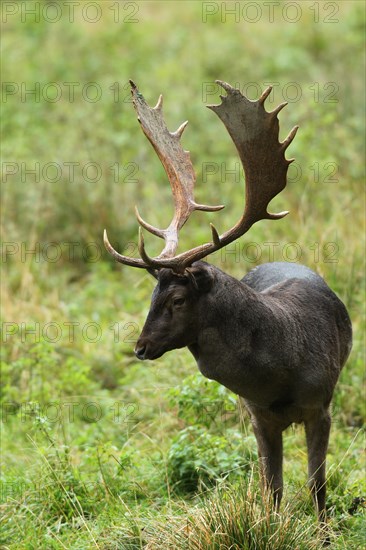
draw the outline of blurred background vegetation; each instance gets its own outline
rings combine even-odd
[[[195,363],[186,350],[170,353],[153,364],[138,363],[132,351],[148,309],[153,280],[143,272],[115,264],[102,247],[103,228],[119,251],[136,254],[137,223],[133,213],[134,204],[148,222],[165,228],[172,216],[170,189],[164,170],[139,127],[130,98],[128,79],[134,80],[151,106],[163,92],[165,118],[171,131],[189,119],[182,141],[191,154],[197,175],[196,196],[199,202],[227,205],[220,214],[195,213],[181,233],[181,250],[208,240],[210,220],[222,233],[241,215],[244,181],[234,146],[218,118],[204,106],[221,101],[215,78],[236,85],[253,100],[271,83],[274,87],[267,109],[287,100],[290,105],[279,115],[282,140],[296,123],[301,127],[287,155],[297,160],[290,168],[288,188],[273,201],[272,209],[291,210],[283,221],[257,223],[239,244],[212,256],[209,260],[238,278],[259,262],[299,260],[319,272],[347,304],[354,327],[354,348],[334,397],[334,422],[329,457],[330,490],[328,500],[334,549],[362,547],[361,514],[364,495],[360,429],[364,420],[364,162],[364,2],[113,2],[108,0],[96,2],[2,2],[2,8],[2,310],[2,485],[3,515],[1,544],[6,548],[230,548],[315,548],[319,542],[305,485],[306,458],[302,428],[295,428],[285,435],[287,498],[292,504],[282,525],[270,520],[267,532],[258,518],[271,514],[258,496],[258,483],[250,484],[257,453],[247,419],[241,420],[234,395],[197,375]],[[237,492],[252,523],[247,525],[253,540],[230,523],[234,483],[246,483],[247,491]],[[158,254],[160,242],[147,236],[148,252]],[[208,510],[215,510],[215,522],[210,525]],[[213,533],[226,531],[225,541]]]

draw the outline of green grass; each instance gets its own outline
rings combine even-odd
[[[65,8],[58,23],[21,17],[21,8],[2,25],[2,113],[2,238],[3,242],[1,410],[2,414],[1,549],[31,549],[248,548],[252,549],[319,548],[327,535],[336,550],[364,548],[365,483],[362,427],[365,419],[364,378],[364,286],[363,133],[364,123],[362,70],[364,14],[363,2],[301,2],[301,16],[295,24],[285,20],[295,15],[282,1],[270,23],[264,7],[257,23],[247,21],[255,12],[242,12],[237,23],[232,15],[223,22],[222,3],[212,4],[219,11],[203,22],[204,2],[144,2],[120,4],[119,23],[114,22],[113,2],[99,2],[103,14],[97,23],[87,22],[78,7],[72,23]],[[195,213],[182,231],[180,250],[208,240],[210,220],[222,233],[239,218],[243,201],[243,178],[237,181],[238,157],[220,122],[204,105],[219,102],[219,91],[210,87],[217,78],[239,85],[253,99],[266,82],[276,83],[271,107],[287,99],[290,105],[280,114],[281,138],[297,123],[301,127],[288,153],[296,158],[286,189],[270,208],[291,211],[282,221],[257,223],[236,247],[214,254],[209,260],[238,278],[259,263],[293,257],[320,273],[348,306],[354,329],[354,350],[339,380],[333,402],[333,425],[328,456],[328,534],[319,531],[307,487],[305,439],[302,427],[290,428],[285,435],[285,493],[280,515],[274,514],[259,485],[255,439],[246,415],[241,415],[234,395],[201,376],[188,350],[173,351],[154,363],[137,362],[132,349],[144,322],[154,281],[142,271],[116,265],[102,248],[102,232],[106,226],[111,241],[120,251],[136,252],[137,223],[132,212],[135,204],[148,222],[163,227],[171,220],[170,191],[163,169],[139,127],[126,85],[131,77],[152,105],[163,92],[165,115],[169,129],[176,129],[183,120],[190,120],[182,142],[190,151],[197,174],[197,201],[227,206],[217,214]],[[93,81],[102,95],[94,104],[84,96]],[[160,242],[147,236],[147,250],[158,254]],[[57,83],[62,97],[53,103],[51,82]],[[67,94],[69,82],[76,82],[74,100]],[[33,87],[37,95],[24,94]]]

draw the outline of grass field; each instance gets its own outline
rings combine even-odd
[[[286,100],[290,104],[280,114],[281,138],[297,123],[301,127],[288,153],[297,160],[290,168],[288,187],[273,202],[272,211],[291,210],[283,221],[257,223],[239,244],[211,256],[210,261],[238,278],[259,263],[275,260],[302,262],[321,274],[347,305],[354,328],[354,348],[337,386],[333,402],[333,424],[328,459],[328,508],[331,549],[365,549],[365,461],[362,428],[365,420],[364,357],[365,230],[364,193],[364,2],[111,2],[2,2],[2,335],[1,548],[6,549],[261,549],[320,549],[322,541],[307,488],[305,436],[300,425],[285,432],[285,492],[281,513],[275,514],[259,486],[255,437],[233,394],[201,376],[188,350],[171,352],[155,362],[138,362],[132,351],[147,312],[154,280],[142,271],[116,265],[103,249],[102,235],[104,227],[117,250],[136,255],[137,224],[133,212],[134,204],[148,222],[165,228],[172,214],[170,191],[163,168],[140,129],[129,96],[128,79],[134,80],[152,106],[163,92],[166,122],[173,131],[186,119],[190,120],[182,142],[191,155],[197,174],[197,202],[226,205],[225,211],[209,214],[195,213],[182,232],[180,250],[207,241],[210,221],[222,232],[233,225],[242,210],[244,184],[236,152],[220,121],[204,105],[220,102],[215,78],[234,84],[254,100],[270,82],[274,87],[269,109]],[[158,253],[160,242],[147,236],[148,253]]]

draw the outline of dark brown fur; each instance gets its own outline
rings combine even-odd
[[[211,265],[201,262],[197,262],[182,275],[175,274],[169,268],[160,270],[149,313],[135,351],[139,359],[156,359],[168,351],[187,346],[195,358],[203,375],[222,384],[241,397],[250,415],[257,442],[264,478],[273,491],[277,508],[282,498],[282,433],[292,422],[305,424],[308,453],[309,483],[320,520],[325,519],[325,462],[331,422],[329,406],[339,374],[349,354],[352,343],[351,323],[345,306],[326,284],[322,278],[304,266],[286,263],[265,264],[254,269],[239,281]]]

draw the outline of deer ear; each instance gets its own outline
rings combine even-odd
[[[151,268],[146,268],[147,272],[151,275],[157,280],[158,280],[158,275],[159,271],[157,269]]]
[[[209,292],[212,286],[214,278],[212,271],[209,265],[201,263],[200,265],[190,267],[185,270],[187,274],[194,287],[200,292],[205,293]]]

